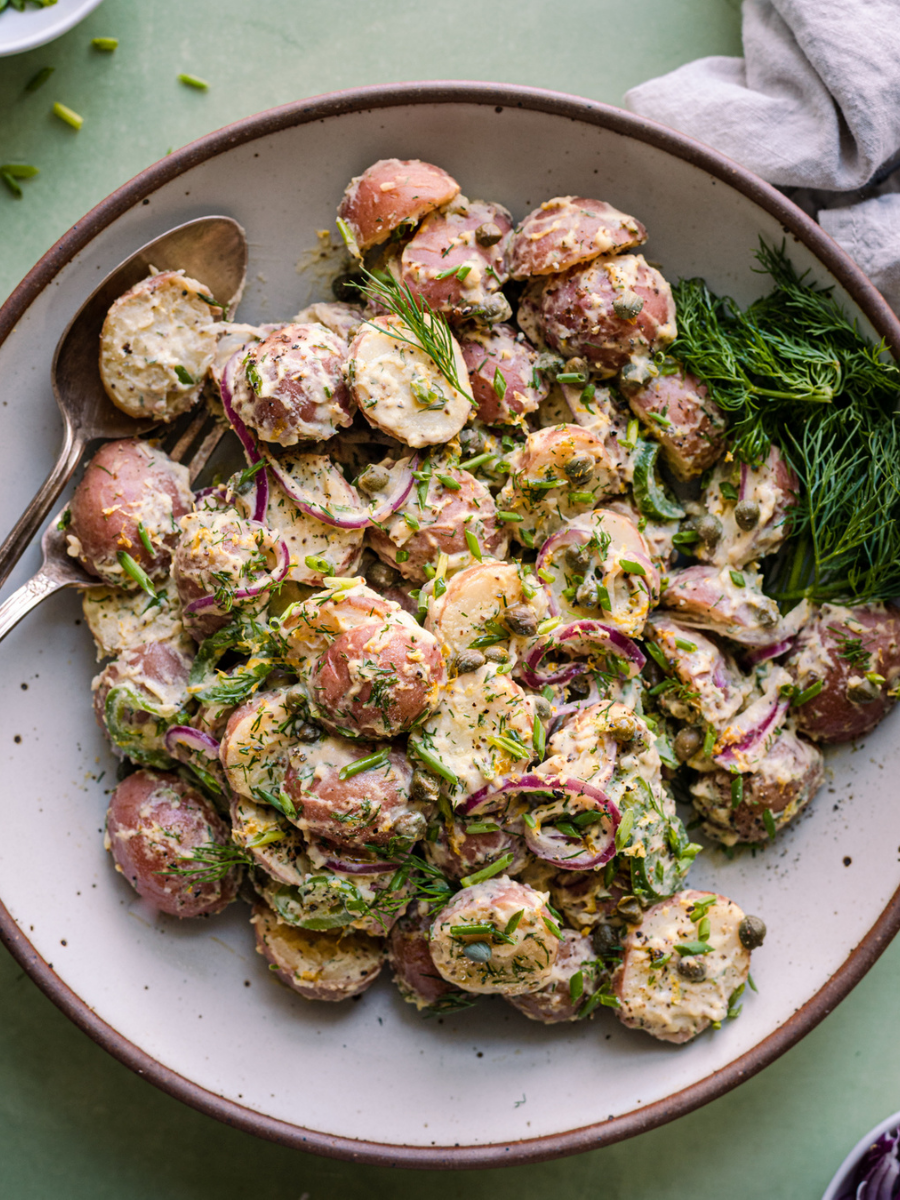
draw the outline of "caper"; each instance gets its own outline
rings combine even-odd
[[[734,512],[735,520],[740,529],[747,531],[751,530],[758,525],[760,517],[760,508],[758,502],[751,500],[741,500],[736,504]]]
[[[283,702],[286,709],[290,712],[295,712],[306,709],[307,703],[307,696],[302,686],[298,684],[293,684],[284,694]]]
[[[721,538],[723,530],[721,521],[712,514],[706,514],[696,522],[696,531],[701,539],[710,550],[714,549]]]
[[[698,982],[702,981],[706,978],[707,972],[706,966],[702,959],[693,956],[679,959],[677,966],[677,972],[683,978],[692,982]]]
[[[643,917],[643,910],[637,897],[632,895],[625,895],[617,902],[617,911],[628,924],[636,924],[640,923]]]
[[[585,373],[589,371],[589,365],[587,359],[580,357],[573,357],[565,361],[564,368],[564,372],[568,374]]]
[[[758,949],[763,943],[767,932],[766,923],[758,916],[746,915],[740,923],[738,930],[739,939],[743,947],[748,950]]]
[[[440,784],[434,777],[423,771],[416,770],[413,774],[410,786],[410,799],[417,803],[430,804],[437,803],[440,791]]]
[[[485,649],[483,653],[486,661],[498,664],[506,664],[509,660],[509,652],[500,646],[492,646]]]
[[[369,584],[376,589],[386,589],[396,585],[400,578],[398,572],[380,560],[372,564],[366,572],[366,577]]]
[[[305,722],[295,731],[295,736],[299,742],[310,744],[319,741],[323,734],[322,728],[310,722]]]
[[[659,370],[649,357],[636,356],[622,368],[619,378],[620,382],[627,390],[641,387],[659,375]]]
[[[611,954],[619,947],[619,934],[609,925],[604,923],[597,926],[593,931],[591,935],[592,946],[598,957],[602,958]]]
[[[595,581],[591,579],[586,579],[578,588],[576,592],[576,601],[579,606],[586,608],[596,608],[599,604],[599,593],[597,585]]]
[[[357,488],[368,494],[373,494],[385,490],[390,480],[390,475],[386,468],[371,463],[361,474],[357,480]]]
[[[498,243],[502,236],[502,232],[496,223],[492,222],[485,222],[475,229],[475,240],[479,245],[487,247],[492,246]]]
[[[778,624],[779,619],[778,610],[772,608],[759,606],[755,612],[756,620],[764,629],[773,628]]]
[[[563,469],[568,478],[574,482],[582,482],[588,479],[593,471],[595,463],[593,457],[585,454],[572,456],[565,464]]]
[[[582,572],[590,565],[591,559],[591,554],[589,546],[585,544],[573,545],[567,548],[565,556],[567,564],[571,567]]]
[[[866,678],[851,681],[847,687],[847,699],[851,702],[857,704],[867,704],[875,702],[881,698],[881,691],[879,685]]]
[[[687,727],[679,731],[674,740],[674,752],[679,761],[684,762],[691,758],[700,750],[704,739],[700,732],[694,727]]]
[[[577,700],[582,699],[588,696],[590,692],[590,681],[585,675],[578,675],[570,683],[568,687],[568,698]]]
[[[544,696],[537,696],[535,699],[535,711],[536,715],[540,721],[545,722],[551,719],[553,711],[551,703]]]
[[[637,730],[637,725],[633,716],[629,713],[620,713],[611,718],[608,725],[608,731],[616,742],[622,744],[632,741]]]
[[[643,309],[644,300],[630,289],[626,289],[620,295],[616,297],[613,303],[613,310],[616,316],[622,319],[635,319]]]
[[[456,656],[454,660],[454,664],[457,674],[464,674],[472,672],[483,666],[486,660],[485,655],[480,650],[471,648],[460,651]]]
[[[337,276],[332,283],[332,292],[337,300],[348,303],[360,303],[360,287],[365,284],[365,279],[361,274],[353,273],[345,273]]]
[[[537,620],[532,610],[525,604],[511,605],[504,609],[500,616],[501,623],[513,634],[517,636],[530,637],[535,635],[537,628]]]
[[[492,949],[489,943],[483,942],[473,942],[464,946],[462,950],[463,955],[475,963],[481,964],[489,962],[492,956]]]

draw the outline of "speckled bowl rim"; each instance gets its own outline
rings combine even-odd
[[[787,234],[802,242],[840,282],[896,356],[900,359],[900,323],[874,285],[827,234],[779,191],[713,149],[664,126],[602,103],[538,88],[460,81],[364,86],[274,108],[224,127],[167,156],[123,185],[76,223],[39,261],[0,308],[0,345],[33,302],[67,263],[113,221],[185,171],[235,147],[287,128],[360,111],[417,105],[467,104],[531,110],[597,126],[666,151],[732,186],[778,220]],[[721,1069],[671,1096],[605,1121],[561,1133],[507,1143],[429,1147],[394,1145],[332,1136],[265,1116],[208,1091],[155,1060],[98,1017],[51,969],[0,902],[0,938],[30,977],[71,1020],[120,1061],[170,1095],[226,1124],[281,1144],[335,1158],[394,1167],[446,1169],[482,1168],[539,1161],[598,1148],[647,1131],[692,1111],[750,1078],[795,1044],[829,1014],[870,969],[900,928],[900,887],[873,926],[827,983],[783,1024],[751,1050]]]

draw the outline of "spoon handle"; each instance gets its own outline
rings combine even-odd
[[[25,615],[50,595],[66,586],[66,582],[51,578],[42,568],[36,575],[18,589],[0,605],[0,641],[12,630]]]
[[[57,461],[44,483],[0,548],[0,587],[5,582],[17,561],[39,531],[58,496],[73,473],[82,455],[85,445],[84,439],[67,425],[64,444]]]

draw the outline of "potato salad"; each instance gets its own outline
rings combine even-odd
[[[106,845],[116,869],[147,902],[174,918],[207,917],[246,902],[257,946],[277,981],[311,1002],[355,998],[388,970],[403,999],[424,1012],[448,1012],[496,995],[533,1022],[582,1022],[601,1012],[664,1042],[684,1043],[735,1018],[767,925],[733,898],[690,886],[695,856],[764,848],[809,804],[823,780],[823,745],[866,735],[893,707],[900,678],[900,613],[888,603],[781,603],[767,591],[766,564],[784,543],[804,488],[776,440],[755,458],[733,453],[731,420],[706,383],[673,353],[680,315],[661,265],[644,258],[645,225],[604,199],[556,195],[518,220],[496,199],[468,199],[448,172],[428,162],[381,159],[349,183],[337,210],[348,261],[329,298],[264,327],[228,322],[204,283],[177,271],[155,272],[112,304],[97,348],[108,397],[124,412],[166,424],[204,403],[239,439],[246,466],[195,491],[155,435],[104,443],[87,465],[65,518],[69,552],[97,581],[83,604],[103,667],[93,683],[93,708],[122,766],[107,812]]]

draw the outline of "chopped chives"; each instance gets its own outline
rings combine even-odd
[[[744,795],[743,775],[736,775],[731,782],[731,798],[732,808],[736,808],[742,803]]]
[[[119,551],[117,555],[118,561],[124,572],[132,578],[150,597],[155,599],[157,595],[155,587],[146,573],[126,551]]]
[[[24,90],[28,93],[33,93],[46,83],[54,72],[56,68],[49,66],[45,66],[36,73],[26,84]]]
[[[444,486],[450,490],[455,491],[461,490],[461,483],[448,474],[437,474],[436,477]]]
[[[742,588],[746,586],[744,576],[739,572],[732,569],[729,573],[733,584],[737,587]]]
[[[493,390],[498,399],[502,401],[505,396],[507,388],[507,383],[505,378],[501,372],[499,367],[497,367],[493,379]]]
[[[470,529],[466,529],[464,534],[467,546],[471,555],[479,562],[483,562],[483,554],[478,539]]]
[[[804,690],[796,694],[792,702],[796,708],[803,705],[816,696],[823,690],[825,684],[825,680],[819,680],[814,683]]]
[[[642,565],[632,560],[624,559],[619,559],[620,565],[626,572],[642,576],[646,576],[646,570]]]
[[[496,519],[507,523],[524,521],[524,517],[515,513],[501,510],[496,513]]]
[[[546,737],[544,729],[539,717],[535,714],[533,725],[533,733],[532,742],[536,757],[540,760],[544,758]]]
[[[425,748],[421,742],[410,738],[408,745],[417,757],[436,774],[455,786],[458,782],[457,776],[434,754]]]
[[[695,652],[698,646],[694,643],[685,639],[680,638],[676,638],[675,642],[676,648],[691,653]]]
[[[495,457],[492,453],[487,452],[476,456],[465,462],[460,463],[460,469],[471,471],[487,462],[491,459]]]
[[[305,556],[304,562],[308,569],[324,576],[333,577],[335,573],[335,567],[321,556],[311,555]]]
[[[118,39],[109,37],[96,37],[92,39],[92,45],[98,50],[106,52],[112,52],[116,50],[118,46]]]
[[[767,834],[770,838],[774,838],[777,832],[774,817],[770,807],[763,808],[763,819]]]
[[[404,521],[411,530],[416,531],[420,530],[421,526],[419,521],[412,513],[404,512],[403,517]]]
[[[149,555],[154,556],[155,552],[150,536],[142,522],[139,522],[137,528],[140,539],[144,547]]]
[[[191,74],[183,73],[178,75],[178,80],[187,86],[191,87],[198,90],[206,90],[210,87],[208,82]]]
[[[505,934],[510,935],[515,932],[524,913],[524,909],[520,909],[511,916],[504,929]]]
[[[339,780],[344,781],[366,771],[388,765],[389,761],[387,752],[382,750],[351,762],[340,769],[338,774]]]
[[[515,856],[513,852],[508,852],[495,862],[468,876],[462,877],[460,881],[462,887],[467,888],[491,878],[505,870],[512,864]],[[495,936],[499,936],[497,931],[493,931]]]
[[[53,114],[74,129],[79,130],[83,124],[83,117],[67,106],[59,102],[54,102],[52,109]]]

